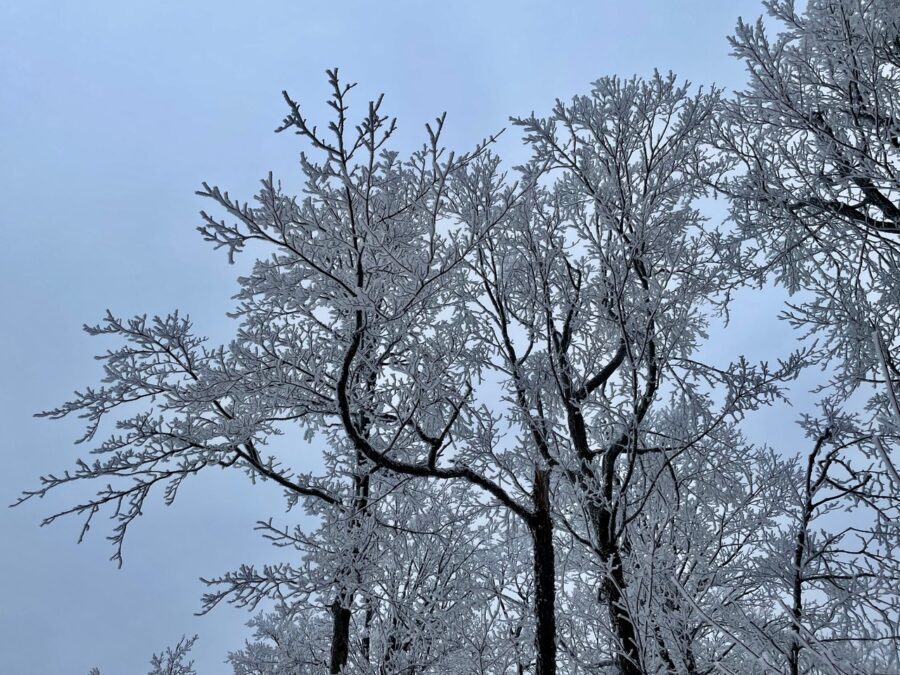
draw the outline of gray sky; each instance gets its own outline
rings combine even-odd
[[[268,170],[299,187],[296,137],[271,133],[286,111],[279,91],[286,88],[313,118],[324,116],[325,68],[339,66],[345,78],[361,83],[354,99],[362,111],[368,98],[386,92],[385,109],[399,118],[401,144],[409,148],[423,140],[422,125],[444,110],[448,112],[447,144],[463,150],[506,125],[507,116],[548,110],[555,98],[588,92],[590,81],[607,74],[649,75],[656,66],[696,82],[739,86],[743,67],[728,56],[727,36],[739,15],[754,19],[761,11],[759,0],[601,0],[558,3],[469,1],[270,2],[257,4],[232,2],[10,0],[0,5],[0,174],[2,245],[0,249],[0,426],[3,430],[0,496],[8,504],[43,473],[67,469],[83,449],[72,447],[81,427],[77,420],[52,423],[30,415],[66,400],[74,389],[98,382],[101,372],[91,356],[108,345],[81,333],[81,323],[99,321],[107,307],[119,315],[164,313],[179,307],[193,316],[198,331],[220,341],[229,337],[228,311],[240,266],[231,267],[195,233],[201,200],[192,193],[204,179],[248,198]],[[85,674],[95,664],[107,675],[146,672],[149,655],[186,633],[202,636],[193,653],[202,674],[228,673],[222,659],[245,637],[248,613],[228,607],[197,619],[202,575],[212,576],[246,563],[277,559],[251,529],[256,520],[283,512],[280,490],[268,485],[250,486],[244,476],[222,471],[188,483],[174,508],[154,500],[127,540],[123,570],[110,563],[107,521],[97,521],[85,544],[75,546],[79,525],[74,519],[39,529],[39,518],[88,494],[86,488],[0,512],[0,672],[21,675]],[[745,312],[728,331],[727,351],[763,357],[789,336],[785,327],[759,321],[773,313],[774,296],[744,295]],[[790,431],[790,412],[774,411],[756,422],[772,442]],[[513,131],[500,142],[506,155],[523,156]]]

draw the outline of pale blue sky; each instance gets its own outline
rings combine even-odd
[[[107,307],[121,315],[181,308],[193,315],[198,330],[220,340],[228,337],[227,311],[237,272],[194,231],[202,204],[193,192],[204,179],[247,197],[270,169],[290,184],[296,177],[297,138],[271,133],[286,112],[279,92],[286,88],[315,117],[323,114],[324,69],[338,65],[347,78],[359,82],[357,104],[384,90],[386,110],[400,118],[399,142],[408,147],[420,143],[423,124],[445,109],[448,113],[447,143],[463,150],[506,124],[507,116],[548,109],[555,98],[586,92],[591,81],[606,74],[632,75],[670,69],[695,82],[739,86],[743,67],[728,56],[727,35],[739,15],[753,19],[762,11],[758,0],[642,0],[551,3],[470,1],[439,2],[231,2],[8,0],[0,5],[0,177],[2,244],[0,248],[0,422],[4,470],[0,476],[0,501],[10,503],[22,488],[35,485],[38,474],[71,466],[80,424],[32,419],[31,414],[65,400],[73,389],[98,382],[98,364],[90,357],[104,346],[80,332],[81,323],[99,320]],[[0,672],[15,675],[80,675],[96,664],[108,675],[145,672],[148,655],[186,633],[201,633],[194,655],[202,675],[228,672],[222,659],[243,640],[248,614],[228,607],[198,620],[201,575],[214,575],[245,562],[271,560],[275,555],[250,531],[255,520],[283,512],[280,491],[268,485],[250,486],[244,477],[221,472],[195,480],[171,509],[155,500],[131,534],[123,570],[106,560],[112,551],[100,521],[83,546],[74,545],[79,525],[73,520],[38,529],[39,518],[87,493],[83,489],[0,513]],[[730,330],[729,350],[763,353],[786,334],[781,326],[761,328],[751,312]],[[509,156],[521,153],[516,136],[509,132],[500,145]],[[758,305],[759,314],[772,314],[771,296],[749,299]],[[771,423],[787,429],[784,414]]]

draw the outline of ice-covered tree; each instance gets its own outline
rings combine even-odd
[[[209,347],[184,316],[107,318],[87,332],[120,339],[103,356],[103,387],[86,389],[45,416],[81,415],[88,422],[82,443],[107,434],[73,470],[45,477],[22,501],[70,483],[98,485],[95,495],[45,520],[81,515],[84,535],[98,512],[113,518],[114,559],[121,563],[125,534],[156,492],[170,505],[186,478],[215,467],[276,485],[317,519],[308,530],[282,524],[277,516],[259,525],[264,536],[294,556],[293,562],[242,567],[209,580],[204,610],[225,602],[260,611],[252,621],[253,637],[229,656],[237,675],[293,673],[616,673],[875,673],[897,669],[898,440],[900,379],[896,358],[898,297],[898,9],[886,0],[811,0],[801,13],[787,0],[767,3],[785,31],[771,41],[762,26],[740,23],[731,45],[748,66],[751,83],[731,100],[658,73],[648,79],[600,78],[588,94],[556,103],[549,115],[513,118],[532,154],[521,167],[506,170],[488,141],[462,156],[441,148],[442,117],[427,128],[427,143],[404,158],[394,149],[395,122],[382,113],[380,97],[357,119],[350,110],[351,88],[329,71],[331,120],[320,129],[289,95],[282,132],[295,131],[304,144],[299,196],[269,175],[251,202],[206,183],[198,193],[214,203],[199,231],[216,249],[257,256],[236,297],[234,339]],[[775,366],[750,364],[740,355],[712,364],[698,356],[740,282],[768,280],[770,275],[804,298],[790,307],[789,321],[827,339],[817,347],[801,347]],[[798,459],[747,443],[740,426],[755,409],[783,400],[784,385],[810,363],[838,366],[820,415],[803,419],[814,449]],[[729,196],[733,229],[711,228],[701,204],[714,188]],[[865,416],[847,413],[854,392],[875,385]],[[303,472],[310,453],[321,454],[321,472]],[[833,517],[850,511],[861,519],[850,528]],[[190,644],[181,645],[164,660],[180,663]]]
[[[747,65],[748,85],[724,104],[718,120],[722,150],[735,161],[733,173],[717,184],[730,197],[735,233],[722,241],[737,269],[760,282],[773,277],[795,296],[783,316],[808,336],[819,338],[819,362],[827,371],[820,414],[803,421],[813,449],[802,457],[787,529],[772,555],[782,590],[775,592],[787,617],[767,622],[761,633],[781,625],[789,634],[776,633],[788,672],[889,672],[897,668],[897,555],[900,548],[896,528],[889,525],[900,505],[900,483],[896,469],[898,445],[897,364],[900,268],[900,5],[886,0],[811,0],[802,7],[791,0],[774,0],[765,4],[779,32],[771,38],[763,23],[739,23],[731,42],[735,55]]]
[[[781,31],[771,38],[761,20],[755,24],[739,23],[731,42],[736,56],[746,64],[749,82],[723,107],[719,122],[723,149],[737,161],[737,175],[718,184],[729,195],[741,245],[733,250],[745,271],[761,280],[770,273],[792,293],[803,292],[787,314],[792,323],[822,338],[823,355],[842,366],[833,384],[843,396],[874,380],[884,381],[877,354],[879,340],[890,354],[897,350],[900,303],[900,89],[900,6],[890,0],[810,0],[802,12],[792,0],[775,0],[765,4]]]

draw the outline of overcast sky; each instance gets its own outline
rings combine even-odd
[[[248,198],[268,170],[298,186],[297,137],[272,133],[286,112],[280,91],[286,88],[314,119],[324,115],[325,69],[337,65],[347,79],[360,82],[354,100],[362,111],[368,98],[385,91],[385,109],[399,118],[399,144],[409,148],[423,140],[423,123],[447,110],[447,143],[462,151],[506,125],[508,116],[547,111],[555,98],[588,92],[590,82],[603,75],[645,75],[670,69],[694,82],[739,87],[743,78],[742,65],[729,57],[726,37],[740,15],[753,19],[762,11],[758,0],[601,0],[557,3],[469,1],[275,2],[10,0],[0,4],[0,228],[0,424],[3,459],[0,498],[9,504],[42,473],[67,469],[85,449],[72,446],[82,427],[77,421],[51,422],[30,415],[66,400],[74,389],[99,382],[100,368],[91,356],[109,345],[83,335],[80,325],[100,319],[107,307],[120,316],[180,308],[192,315],[198,331],[220,341],[229,339],[228,311],[241,265],[231,267],[195,233],[201,201],[192,193],[204,179]],[[222,660],[245,639],[248,613],[228,607],[197,619],[202,575],[216,575],[244,563],[278,558],[251,530],[255,520],[283,514],[280,490],[222,471],[188,482],[174,508],[153,500],[126,543],[124,568],[109,562],[108,522],[98,520],[84,544],[75,546],[80,523],[72,519],[39,529],[40,518],[89,494],[88,486],[0,513],[0,672],[12,675],[84,675],[95,664],[107,675],[146,672],[149,655],[186,634],[201,634],[194,653],[200,675],[230,672]],[[743,313],[728,331],[722,353],[773,356],[789,348],[786,328],[760,318],[773,316],[777,297],[745,293]],[[758,418],[750,432],[790,447],[792,413],[779,409]],[[514,130],[502,137],[501,152],[522,159]],[[315,465],[314,451],[298,455],[295,468]]]

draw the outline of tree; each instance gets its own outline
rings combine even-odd
[[[334,591],[330,670],[337,673],[346,663],[352,589],[370,528],[365,527],[372,458],[359,453],[338,456],[332,467],[350,481],[296,473],[280,459],[262,454],[263,445],[293,421],[305,427],[307,441],[322,432],[338,454],[354,442],[331,425],[343,415],[356,438],[367,442],[374,422],[398,418],[380,409],[372,394],[376,376],[407,358],[401,340],[406,329],[440,310],[442,277],[454,274],[455,261],[468,244],[441,238],[435,229],[448,175],[470,159],[445,154],[438,145],[443,118],[429,132],[429,143],[405,162],[384,148],[396,125],[379,113],[381,100],[375,101],[354,131],[347,122],[345,98],[351,87],[340,84],[335,71],[329,73],[336,120],[329,125],[335,140],[324,140],[302,115],[297,104],[284,94],[291,111],[282,129],[295,128],[325,159],[321,165],[301,156],[308,196],[303,202],[283,196],[270,175],[264,183],[254,208],[206,184],[200,194],[215,200],[241,224],[232,227],[205,214],[204,237],[227,250],[230,258],[256,239],[276,248],[274,258],[258,261],[245,284],[235,316],[243,322],[234,343],[210,350],[178,313],[149,320],[143,315],[123,322],[109,313],[102,324],[85,328],[90,334],[118,336],[126,344],[103,355],[106,387],[78,392],[74,401],[42,414],[56,419],[76,412],[89,421],[81,442],[91,442],[106,417],[121,411],[114,433],[93,451],[103,459],[79,463],[74,471],[43,477],[41,488],[24,493],[21,502],[73,481],[112,480],[96,496],[44,521],[71,514],[84,516],[82,538],[99,510],[109,508],[115,522],[113,559],[121,564],[124,537],[153,489],[160,487],[165,503],[172,504],[183,481],[201,470],[214,467],[244,470],[251,479],[271,480],[286,491],[289,506],[303,499],[315,513],[342,520],[343,567],[332,571]],[[362,319],[364,306],[382,322],[383,335],[354,333],[347,323]],[[351,376],[340,369],[350,344],[362,361]],[[348,387],[360,387],[363,400],[350,406],[338,402]],[[446,406],[445,392],[432,392],[438,398],[423,405]],[[377,266],[370,276],[361,278],[363,264]],[[131,404],[146,406],[134,415],[126,411]],[[416,433],[430,440],[425,427],[416,425]],[[421,335],[411,331],[406,340],[417,340]],[[393,266],[383,264],[397,254]]]
[[[722,270],[695,204],[720,167],[707,142],[718,92],[690,92],[671,74],[649,80],[605,78],[596,82],[590,95],[577,97],[569,104],[558,102],[549,118],[518,119],[535,154],[526,174],[544,171],[557,180],[545,190],[538,190],[517,213],[519,220],[496,236],[507,240],[482,253],[477,269],[490,302],[483,303],[498,334],[495,341],[500,371],[511,375],[516,404],[536,435],[546,438],[541,455],[575,503],[558,505],[559,511],[578,514],[564,527],[598,557],[602,571],[598,594],[606,609],[618,673],[643,673],[658,656],[649,645],[660,642],[640,633],[648,624],[650,610],[630,593],[632,566],[652,567],[652,559],[633,557],[633,539],[641,536],[644,510],[654,502],[667,471],[680,484],[679,457],[696,446],[710,451],[718,444],[740,453],[741,440],[729,433],[729,421],[780,396],[779,382],[794,376],[803,359],[797,354],[774,372],[739,361],[722,369],[697,361],[694,354],[712,314],[728,305]],[[509,337],[513,327],[529,337],[526,346],[515,350]],[[713,403],[716,390],[723,394],[720,407]],[[657,550],[657,557],[676,552]]]
[[[511,639],[498,626],[497,616],[484,615],[484,608],[509,587],[497,566],[501,556],[495,549],[504,542],[503,524],[484,517],[484,505],[472,501],[458,485],[383,481],[383,472],[374,472],[370,486],[366,549],[355,553],[356,558],[347,562],[346,523],[342,518],[324,518],[318,531],[307,534],[298,528],[278,531],[269,523],[260,524],[266,536],[277,545],[298,551],[303,565],[271,565],[259,570],[249,566],[207,582],[215,589],[204,598],[206,612],[225,599],[241,607],[256,608],[266,597],[277,600],[277,611],[255,618],[256,639],[231,657],[238,672],[321,672],[324,663],[331,664],[328,634],[336,618],[332,601],[335,585],[334,570],[353,569],[355,574],[352,584],[342,581],[339,587],[352,590],[352,600],[347,606],[348,622],[342,630],[345,658],[339,668],[361,673],[464,671],[462,664],[476,661],[475,644],[487,643],[491,649],[489,663],[500,660],[502,651],[512,651]],[[527,562],[506,553],[507,564],[514,569]]]
[[[252,620],[253,638],[229,657],[237,675],[292,673],[617,673],[874,673],[898,667],[897,528],[900,483],[892,453],[898,439],[896,198],[898,10],[885,1],[812,0],[803,14],[779,0],[767,4],[789,29],[772,44],[761,26],[739,25],[733,48],[749,65],[751,85],[732,100],[657,73],[650,80],[605,78],[547,115],[513,119],[532,152],[525,164],[508,173],[487,141],[461,156],[440,147],[444,117],[427,127],[428,141],[404,160],[391,148],[395,124],[374,100],[358,123],[350,120],[350,86],[329,70],[333,118],[322,133],[286,93],[288,114],[278,131],[294,130],[313,154],[301,154],[302,196],[294,196],[269,174],[251,206],[204,182],[201,192],[223,216],[203,212],[202,235],[232,260],[247,248],[260,255],[236,297],[236,334],[229,344],[210,349],[181,315],[107,319],[87,332],[118,337],[124,344],[104,354],[104,388],[87,390],[45,416],[82,415],[90,442],[112,416],[116,430],[71,472],[47,476],[23,501],[71,482],[105,483],[93,497],[57,515],[82,515],[82,537],[100,510],[111,510],[116,561],[128,530],[157,486],[171,505],[184,479],[214,466],[281,486],[290,508],[301,503],[318,521],[312,532],[262,521],[263,536],[296,555],[296,562],[241,568],[209,580],[204,612],[225,601],[251,609],[275,601]],[[771,272],[792,291],[812,292],[814,299],[793,305],[788,320],[828,337],[828,345],[801,347],[776,364],[710,363],[699,356],[712,326],[731,310],[731,290],[748,280],[762,283]],[[753,410],[785,400],[784,385],[809,364],[841,364],[819,416],[803,418],[814,449],[798,460],[746,442],[740,425]],[[700,206],[714,188],[729,195],[733,230],[711,228]],[[852,394],[870,383],[878,388],[866,420],[846,412]],[[305,439],[297,454],[265,453],[266,445],[282,433]],[[292,470],[317,445],[326,447],[320,476]],[[833,514],[854,510],[863,520],[849,528],[832,521]]]
[[[736,264],[761,281],[770,271],[792,294],[803,290],[810,298],[792,305],[786,318],[812,335],[823,335],[822,358],[838,361],[842,368],[832,385],[845,396],[878,377],[878,340],[892,353],[898,346],[898,270],[900,266],[900,124],[900,9],[888,0],[812,0],[801,14],[792,0],[765,2],[770,14],[780,22],[784,31],[770,40],[760,19],[754,26],[741,22],[731,40],[735,55],[747,64],[748,87],[724,105],[720,121],[722,148],[739,164],[738,174],[718,185],[731,199]]]
[[[889,672],[900,667],[900,593],[900,570],[896,556],[900,543],[895,523],[900,515],[900,501],[887,471],[859,450],[865,438],[855,417],[841,414],[825,405],[821,419],[807,419],[806,426],[815,443],[806,461],[793,527],[788,530],[794,538],[792,564],[787,578],[791,590],[790,617],[791,643],[787,667],[791,675],[818,670],[850,663],[863,672]],[[849,512],[854,512],[852,524],[829,524],[829,516]]]
[[[205,184],[200,194],[214,200],[238,222],[232,225],[204,213],[203,235],[232,258],[250,242],[260,241],[276,249],[271,259],[258,261],[244,285],[235,317],[242,321],[236,340],[227,347],[207,349],[181,316],[123,321],[108,314],[103,325],[86,328],[89,333],[121,336],[127,345],[104,355],[107,387],[78,393],[75,400],[44,414],[55,419],[78,411],[90,421],[82,441],[90,441],[108,413],[141,400],[148,409],[116,422],[118,432],[96,449],[107,458],[89,464],[79,461],[77,471],[44,477],[41,489],[24,493],[23,501],[69,482],[111,477],[118,483],[101,489],[95,498],[46,519],[46,524],[65,514],[85,515],[82,537],[101,508],[113,506],[115,558],[121,564],[124,536],[153,488],[162,483],[166,503],[172,503],[183,480],[207,467],[235,467],[285,488],[290,505],[303,498],[347,517],[350,564],[332,572],[337,583],[330,669],[338,673],[347,662],[348,629],[354,593],[345,580],[358,576],[357,563],[368,542],[358,539],[367,514],[371,472],[379,469],[398,475],[467,482],[480,487],[526,523],[552,561],[537,577],[545,585],[554,585],[546,488],[540,476],[534,486],[534,512],[499,485],[459,459],[445,467],[438,464],[453,429],[458,439],[467,437],[461,414],[473,373],[454,321],[439,318],[447,304],[457,299],[448,291],[483,229],[492,227],[515,199],[514,187],[503,187],[505,205],[474,230],[441,232],[444,197],[452,174],[483,153],[483,147],[470,156],[448,155],[438,146],[443,117],[429,131],[429,143],[405,162],[384,148],[396,125],[379,114],[381,99],[370,104],[367,116],[351,131],[345,98],[350,89],[329,72],[335,116],[327,140],[305,119],[298,105],[285,95],[291,111],[280,130],[295,129],[324,157],[321,165],[301,156],[308,197],[301,202],[283,194],[270,175],[252,208]],[[316,433],[324,434],[344,465],[351,464],[352,492],[291,470],[273,456],[263,457],[261,447],[291,421],[307,428],[307,441]],[[251,569],[221,579],[240,600],[259,597],[261,585],[275,590],[281,583],[271,572],[258,579]],[[553,673],[555,647],[551,611],[538,612],[539,672]]]
[[[801,301],[792,303],[784,317],[808,335],[823,337],[817,362],[832,369],[819,416],[806,416],[804,425],[813,447],[801,464],[787,527],[774,554],[774,575],[789,595],[782,605],[788,615],[788,637],[781,636],[788,672],[884,672],[897,669],[896,556],[900,547],[895,528],[883,526],[895,518],[900,496],[895,464],[897,443],[896,367],[891,356],[898,348],[900,244],[900,125],[897,114],[900,92],[900,7],[891,1],[811,0],[801,12],[791,0],[765,2],[770,15],[780,22],[782,33],[770,40],[761,20],[754,26],[740,22],[731,41],[735,55],[746,63],[750,83],[725,105],[720,116],[721,146],[739,170],[718,185],[730,197],[736,230],[728,243],[735,267],[762,283],[771,274]],[[870,396],[865,413],[859,410],[857,393]],[[835,516],[854,512],[852,526]]]
[[[198,638],[196,635],[190,638],[183,636],[174,647],[167,647],[165,651],[153,655],[150,662],[151,668],[148,675],[196,675],[193,665],[193,661],[188,661],[188,656]],[[89,675],[101,675],[101,671],[96,667],[91,669]]]

